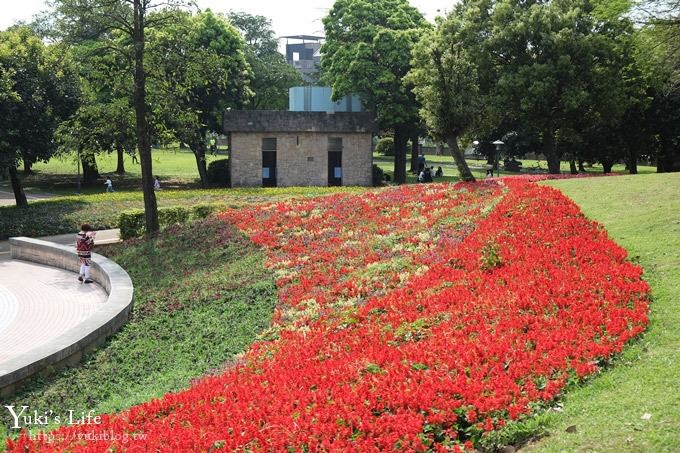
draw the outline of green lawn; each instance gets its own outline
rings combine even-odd
[[[616,452],[626,451],[645,452],[680,452],[680,299],[680,174],[654,174],[648,175],[554,181],[548,183],[561,190],[579,204],[587,216],[602,223],[614,239],[628,250],[630,258],[644,267],[646,280],[650,283],[653,295],[649,328],[644,337],[627,348],[611,369],[592,379],[584,385],[568,392],[562,401],[563,412],[551,411],[530,422],[533,426],[543,425],[548,436],[528,446],[527,450],[547,452],[581,451]]]
[[[24,184],[28,192],[37,192],[44,191],[61,195],[68,195],[75,194],[77,190],[77,162],[75,153],[67,153],[46,163],[40,162],[33,165],[34,174],[24,178]],[[198,187],[199,178],[196,161],[192,152],[186,149],[172,148],[170,149],[152,149],[152,156],[153,174],[159,176],[163,186],[169,188],[175,188]],[[100,174],[104,177],[111,176],[114,184],[114,188],[118,191],[135,191],[141,189],[141,168],[139,164],[132,162],[132,157],[126,154],[124,158],[126,175],[116,175],[117,158],[115,153],[96,155],[97,163]],[[89,194],[105,192],[103,177],[100,183],[81,187],[81,192]],[[214,160],[227,158],[226,150],[220,150],[219,154],[205,156],[208,164]]]
[[[233,362],[236,355],[246,350],[262,330],[269,328],[274,307],[278,298],[273,276],[264,266],[265,254],[231,225],[213,218],[193,224],[173,227],[152,242],[136,240],[97,249],[127,269],[135,287],[135,299],[131,320],[104,346],[84,359],[81,366],[60,371],[46,379],[36,379],[23,391],[0,401],[1,405],[28,405],[39,412],[50,409],[55,414],[66,414],[69,409],[78,414],[92,410],[101,413],[117,411],[179,389],[186,388],[192,379],[214,371],[218,372]],[[11,419],[5,410],[0,415],[0,440],[10,433]],[[0,452],[5,445],[0,441]]]
[[[77,172],[76,157],[73,152],[53,159],[46,163],[36,163],[33,167],[35,174],[24,178],[24,184],[27,192],[47,192],[59,195],[74,195],[77,190]],[[189,149],[170,148],[152,150],[153,166],[153,174],[159,176],[164,188],[198,188],[198,173],[194,155]],[[102,176],[112,176],[114,187],[117,191],[139,191],[141,186],[141,169],[139,164],[132,163],[132,157],[126,154],[125,159],[126,175],[115,175],[117,161],[115,153],[97,155],[97,165]],[[444,177],[436,181],[458,181],[458,177],[456,168],[450,155],[444,154],[440,156],[426,156],[428,165],[443,166]],[[393,175],[393,158],[374,153],[373,158],[375,163],[391,176]],[[543,172],[547,171],[546,161],[522,160],[524,172],[532,171]],[[486,160],[469,159],[468,163],[477,178],[485,178]],[[104,192],[103,178],[96,185],[80,187],[83,194],[92,194]],[[217,156],[207,155],[206,159],[208,164],[213,160],[227,158],[227,150],[220,150]],[[641,166],[637,169],[641,173],[652,173],[656,171],[655,167]],[[597,164],[586,169],[595,173],[602,172],[602,167]],[[623,165],[614,165],[613,172],[626,173]],[[407,182],[416,183],[416,176],[408,172]],[[562,170],[568,173],[570,165],[566,162],[562,162]],[[501,171],[501,175],[514,173]]]
[[[97,229],[117,228],[120,211],[143,208],[143,195],[141,191],[122,192],[63,196],[29,203],[29,208],[18,208],[14,206],[0,207],[0,240],[15,236],[25,236],[34,237],[77,232],[81,224],[87,221]],[[295,187],[291,188],[211,189],[164,190],[157,192],[158,207],[177,206],[194,206],[198,204],[211,204],[234,207],[256,202],[263,202],[294,197],[323,195],[341,192],[354,192],[368,189],[353,187],[314,187],[308,188]]]
[[[459,180],[458,173],[452,158],[449,154],[444,154],[439,156],[433,155],[427,155],[426,158],[427,165],[433,165],[436,171],[438,166],[442,166],[444,177],[436,179],[436,182],[453,182]],[[537,172],[547,173],[547,165],[546,161],[541,161],[524,159],[520,159],[523,168],[522,173]],[[394,158],[390,156],[384,156],[375,152],[373,158],[374,163],[383,169],[391,177],[393,176]],[[467,162],[476,178],[481,179],[485,177],[487,165],[485,159],[468,159]],[[641,174],[656,173],[656,167],[648,166],[639,166],[637,171]],[[596,164],[591,167],[586,167],[587,172],[596,173],[602,173],[602,165]],[[612,170],[615,173],[628,173],[623,164],[616,164]],[[413,183],[417,182],[416,175],[407,172],[407,183]],[[566,173],[570,172],[569,162],[561,162],[561,170]],[[518,173],[508,172],[501,170],[500,175],[512,175]],[[407,168],[411,165],[407,161]]]

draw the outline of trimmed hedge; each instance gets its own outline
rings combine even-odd
[[[183,224],[191,220],[205,219],[217,210],[221,206],[213,204],[204,204],[191,207],[176,206],[161,208],[158,209],[159,224],[161,228],[177,224]],[[145,225],[144,210],[137,209],[120,212],[118,224],[120,229],[120,237],[125,240],[130,238],[143,236],[145,229]]]

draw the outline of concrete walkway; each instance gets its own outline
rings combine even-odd
[[[88,318],[104,305],[108,296],[103,288],[95,284],[84,284],[79,282],[75,273],[17,260],[2,260],[0,264],[0,371],[3,367],[3,363],[50,342]]]
[[[88,318],[104,305],[108,296],[104,289],[96,284],[82,284],[77,279],[77,274],[59,269],[18,260],[10,260],[9,241],[0,241],[0,371],[4,363],[33,349],[47,344]],[[94,243],[99,245],[119,241],[119,229],[98,231]],[[41,239],[65,245],[75,245],[75,234],[67,234],[47,237]]]
[[[0,206],[16,206],[15,197],[13,192],[4,187],[0,187]],[[49,198],[55,196],[51,194],[41,193],[35,193],[25,192],[28,201]]]

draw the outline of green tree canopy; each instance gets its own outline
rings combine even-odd
[[[189,0],[53,0],[57,16],[56,26],[60,31],[60,35],[68,42],[78,42],[97,39],[104,40],[109,51],[119,53],[128,60],[133,82],[132,86],[137,146],[140,158],[144,199],[146,232],[147,236],[155,236],[159,230],[159,225],[152,166],[149,120],[149,111],[147,103],[147,68],[145,64],[147,32],[155,28],[161,28],[171,24],[175,17],[172,13],[189,4]]]
[[[252,78],[250,82],[250,87],[253,93],[253,97],[247,107],[257,110],[284,110],[288,108],[288,100],[289,88],[303,84],[303,79],[299,72],[285,61],[285,57],[278,51],[278,41],[272,29],[270,20],[263,16],[253,15],[243,12],[230,12],[228,16],[229,20],[234,27],[241,32],[246,44],[246,54],[247,60],[252,70]]]
[[[562,147],[557,142],[561,139],[574,141],[574,133],[594,124],[602,131],[611,132],[616,129],[638,91],[627,82],[626,69],[631,63],[630,36],[632,29],[629,22],[608,18],[606,14],[594,14],[594,4],[586,0],[523,1],[513,0],[470,0],[458,6],[455,13],[461,20],[460,37],[463,46],[476,60],[479,76],[480,90],[484,97],[486,132],[497,130],[500,125],[519,131],[524,135],[539,137],[551,173],[559,173]]]
[[[413,51],[413,67],[405,79],[413,85],[416,96],[422,106],[420,113],[434,137],[447,142],[462,179],[469,182],[475,180],[458,145],[458,138],[477,122],[481,106],[478,86],[476,66],[463,47],[459,44],[458,29],[458,18],[451,14],[448,19],[439,21],[435,30],[424,35]]]
[[[57,127],[75,111],[79,103],[80,91],[75,67],[69,54],[56,45],[48,46],[26,26],[19,26],[0,33],[0,94],[0,103],[3,113],[0,129],[0,165],[9,169],[17,206],[27,206],[27,201],[15,168],[20,160],[32,162],[49,159],[55,151],[54,133]]]
[[[134,154],[136,149],[135,117],[133,103],[132,75],[130,69],[130,61],[120,52],[111,51],[111,41],[115,42],[116,47],[124,46],[125,35],[115,31],[106,38],[83,39],[71,44],[71,49],[78,66],[83,94],[81,105],[73,117],[61,125],[57,133],[61,149],[65,152],[77,151],[83,165],[83,178],[85,182],[93,182],[98,176],[95,154],[105,152],[116,152],[118,159],[116,173],[125,173],[123,158],[125,153]]]
[[[154,77],[153,101],[168,127],[179,140],[187,144],[194,152],[202,185],[208,185],[205,157],[207,132],[220,132],[222,128],[221,121],[223,111],[230,107],[242,108],[251,96],[249,81],[251,74],[244,51],[244,42],[238,33],[224,17],[216,15],[209,10],[194,15],[184,12],[174,14],[178,17],[173,23],[151,33],[149,37],[149,69]]]
[[[406,170],[406,146],[409,132],[418,121],[418,107],[410,85],[403,80],[411,68],[411,52],[423,32],[429,28],[429,24],[418,10],[410,5],[407,0],[337,0],[323,21],[325,29],[326,41],[322,48],[323,81],[332,87],[334,99],[338,99],[345,95],[356,94],[360,96],[365,107],[376,114],[379,125],[384,129],[393,129],[395,134],[395,156],[394,181],[400,183],[405,182]]]

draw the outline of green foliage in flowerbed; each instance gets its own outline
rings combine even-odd
[[[28,208],[19,208],[12,206],[0,207],[0,240],[15,236],[23,236],[36,237],[77,232],[81,224],[86,222],[98,229],[119,228],[119,214],[124,211],[143,208],[143,192],[116,192],[91,195],[69,196],[31,202]],[[305,196],[316,196],[344,192],[358,192],[367,189],[355,187],[294,187],[288,188],[201,189],[193,190],[163,190],[156,193],[159,207],[181,206],[194,208],[198,205],[213,205],[212,210],[218,210],[223,207],[236,207],[248,204]]]
[[[129,272],[135,287],[135,303],[131,319],[105,346],[86,357],[81,366],[60,371],[46,380],[37,379],[28,384],[26,389],[10,398],[0,398],[2,404],[28,405],[37,411],[52,410],[56,414],[74,410],[77,415],[81,411],[112,412],[187,387],[192,379],[226,367],[254,341],[258,333],[269,326],[278,294],[271,273],[264,268],[264,254],[232,226],[212,217],[203,221],[169,227],[153,243],[137,239],[101,248],[97,250],[113,259]],[[11,420],[5,410],[0,417],[0,433],[12,434]]]

